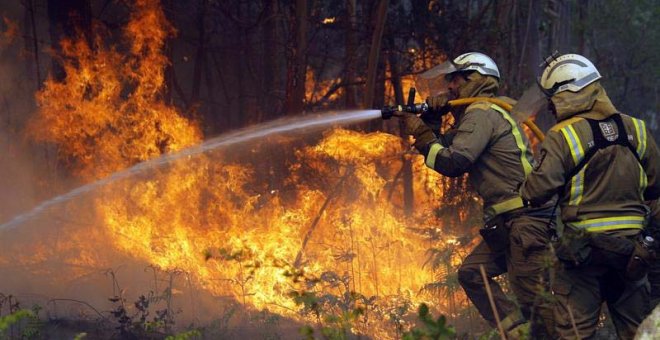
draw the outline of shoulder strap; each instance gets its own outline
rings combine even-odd
[[[512,118],[508,112],[499,106],[495,104],[491,104],[490,107],[499,113],[508,122],[511,127],[511,133],[520,152],[520,158],[523,169],[524,176],[527,177],[531,173],[533,168],[530,161],[527,158],[527,147],[523,136],[516,121]]]
[[[597,120],[586,118],[584,119],[588,122],[591,129],[594,140],[594,146],[588,149],[583,158],[569,174],[569,178],[571,178],[581,171],[595,154],[599,150],[615,145],[625,146],[632,152],[636,159],[640,162],[640,158],[637,152],[627,138],[627,131],[623,122],[621,115],[617,113],[603,120]],[[609,129],[607,121],[611,118],[617,126],[617,135],[615,138],[613,130],[611,135],[604,135],[603,130]]]

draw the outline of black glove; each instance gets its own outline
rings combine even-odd
[[[433,113],[441,117],[443,115],[449,112],[450,108],[449,103],[448,105],[449,99],[449,94],[442,94],[430,97],[425,100],[429,108],[429,112]]]
[[[430,97],[425,100],[429,108],[429,110],[421,115],[421,118],[434,132],[439,133],[442,125],[442,118],[445,114],[449,112],[450,108],[448,104],[448,96],[446,94]]]
[[[436,140],[436,136],[432,131],[430,127],[425,124],[422,119],[415,115],[409,113],[404,119],[404,124],[405,128],[404,133],[412,136],[416,139],[414,145],[418,150],[422,150],[424,148],[430,143]]]

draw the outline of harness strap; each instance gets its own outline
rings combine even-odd
[[[602,124],[608,124],[607,122],[610,118],[603,120],[597,120],[586,118],[584,119],[588,122],[591,129],[594,140],[594,146],[588,149],[588,150],[573,170],[568,174],[570,179],[578,174],[587,164],[595,154],[598,151],[614,145],[626,146],[633,154],[637,160],[637,161],[641,163],[640,157],[637,152],[628,139],[626,129],[620,114],[615,114],[610,117],[617,126],[617,135],[615,139],[612,139],[611,136],[605,136],[603,133],[603,129],[609,129]]]

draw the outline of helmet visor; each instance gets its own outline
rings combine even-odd
[[[515,120],[521,122],[525,121],[535,115],[547,106],[548,98],[542,91],[540,87],[535,84],[528,88],[513,107],[511,113]]]
[[[436,96],[448,91],[449,80],[447,76],[460,70],[455,66],[455,64],[448,60],[418,75],[415,79],[416,86],[417,86],[421,93],[427,94],[431,96]]]

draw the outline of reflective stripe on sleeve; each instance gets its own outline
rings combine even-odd
[[[428,153],[426,157],[425,163],[429,168],[434,169],[435,169],[435,163],[438,152],[444,148],[440,143],[436,142],[430,145],[430,148]]]
[[[581,203],[583,197],[584,185],[584,178],[586,169],[588,165],[587,163],[571,180],[570,197],[569,201],[569,205],[577,205]]]
[[[633,118],[632,119],[635,129],[637,139],[637,145],[636,149],[639,159],[643,158],[646,150],[647,142],[646,130],[645,121]]]
[[[561,131],[569,146],[572,157],[576,166],[577,166],[584,157],[584,150],[582,146],[581,142],[577,134],[572,125],[569,125],[561,129]]]
[[[568,222],[569,225],[591,232],[600,232],[621,229],[640,229],[644,227],[645,218],[642,216],[618,216],[616,217],[611,217],[591,219],[577,222]]]
[[[640,179],[639,188],[640,192],[640,196],[643,200],[644,198],[644,191],[645,191],[648,184],[648,180],[647,175],[644,169],[641,164],[637,163],[640,170],[640,175],[639,173]]]
[[[575,130],[572,125],[568,125],[560,130],[568,145],[575,165],[577,166],[582,160],[584,158],[585,154],[582,144]],[[571,180],[569,203],[569,205],[576,205],[581,203],[584,189],[584,177],[587,166],[586,164]]]
[[[525,177],[532,172],[532,167],[530,161],[526,158],[527,152],[527,148],[525,144],[521,133],[519,129],[518,125],[507,112],[507,111],[500,107],[492,103],[491,107],[500,113],[503,117],[511,126],[511,131],[517,145],[521,153],[521,161]]]
[[[632,119],[635,129],[635,133],[637,140],[637,145],[636,149],[637,155],[640,160],[644,157],[647,145],[647,139],[645,121],[633,118]],[[648,184],[648,180],[647,175],[640,163],[639,165],[640,171],[639,175],[640,179],[639,186],[640,191],[640,195],[642,198]]]

